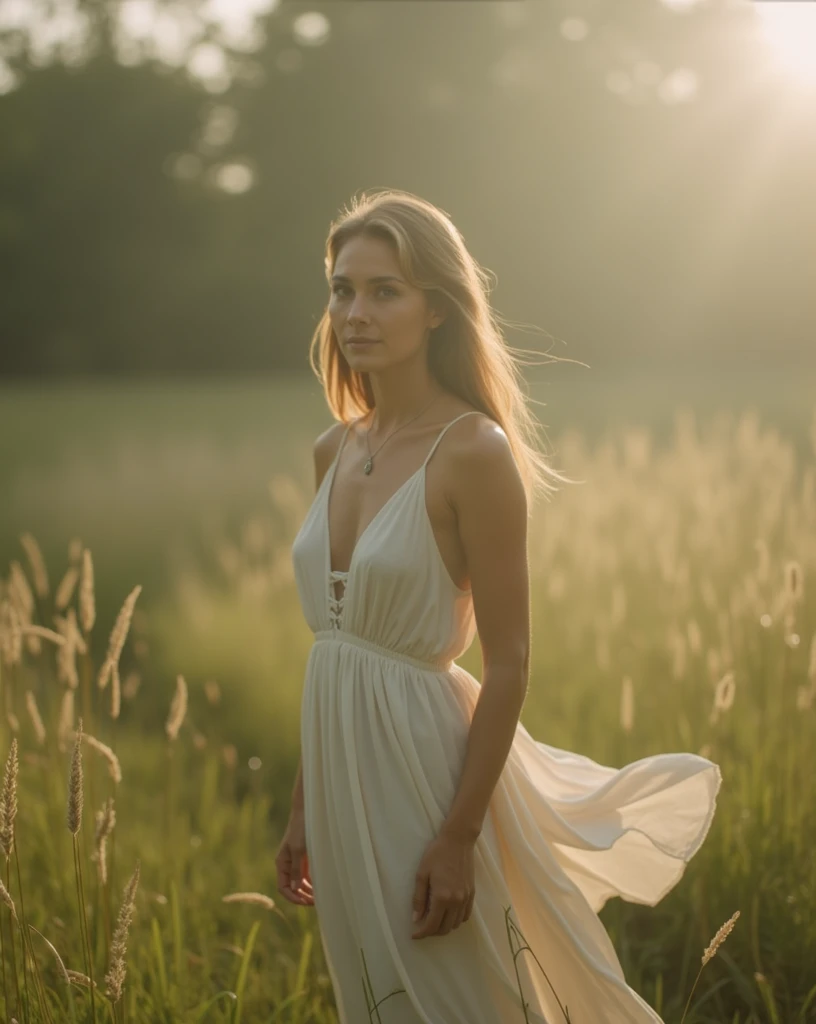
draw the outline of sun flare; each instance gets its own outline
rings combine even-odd
[[[762,33],[774,49],[784,67],[806,81],[816,84],[816,5],[786,0],[760,0],[752,6],[760,21]]]

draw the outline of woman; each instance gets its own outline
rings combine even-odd
[[[409,193],[387,191],[365,197],[332,226],[325,255],[331,300],[314,337],[329,405],[340,421],[315,442],[316,495],[292,547],[299,598],[315,639],[306,667],[301,724],[302,757],[293,792],[291,816],[277,858],[279,891],[293,903],[315,907],[340,1019],[345,1024],[509,1024],[514,1021],[631,1024],[661,1019],[625,982],[617,956],[597,913],[610,896],[653,905],[675,885],[710,828],[721,778],[717,765],[689,752],[648,757],[617,770],[534,740],[518,721],[527,689],[530,645],[527,539],[528,501],[536,489],[555,490],[547,478],[563,480],[534,448],[534,422],[523,397],[516,368],[488,303],[486,278],[445,213]],[[481,685],[455,662],[473,640],[477,627],[484,661]]]

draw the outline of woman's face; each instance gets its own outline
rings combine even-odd
[[[429,310],[426,291],[412,286],[404,279],[392,246],[382,239],[356,235],[345,244],[338,255],[332,276],[329,309],[330,320],[344,356],[352,369],[360,371],[374,370],[400,362],[417,354],[427,342],[428,329],[437,326],[443,318]],[[352,335],[358,335],[375,342],[366,346],[349,344]]]

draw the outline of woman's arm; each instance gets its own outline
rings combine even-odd
[[[446,933],[469,918],[473,902],[473,845],[480,834],[491,798],[509,754],[528,687],[530,646],[529,579],[527,552],[527,497],[505,433],[489,421],[476,420],[474,427],[450,455],[449,498],[455,510],[470,577],[476,621],[482,649],[483,671],[480,693],[469,730],[466,752],[457,790],[440,832],[425,852],[416,877],[414,909],[421,917],[425,911],[429,889],[431,902],[426,919],[414,937]]]
[[[480,694],[470,728],[467,750],[459,786],[445,823],[445,832],[477,838],[491,798],[509,752],[528,687],[530,640],[526,494],[505,433],[489,422],[477,420],[470,436],[452,453],[451,492],[471,583],[475,615],[482,652],[483,669]]]
[[[441,830],[443,834],[469,842],[475,842],[481,831],[492,794],[499,779],[511,747],[526,694],[527,684],[527,666],[519,665],[494,666],[483,673],[480,693],[470,726],[466,754],[457,792]]]

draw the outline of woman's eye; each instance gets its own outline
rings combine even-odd
[[[396,290],[388,286],[381,286],[377,290],[378,294],[384,291],[394,295],[398,294]],[[347,290],[347,287],[342,285],[338,285],[333,287],[333,294],[340,295]]]

